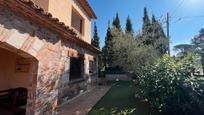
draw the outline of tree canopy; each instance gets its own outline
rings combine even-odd
[[[111,28],[109,24],[107,31],[105,41],[105,45],[103,48],[103,54],[104,66],[106,67],[110,67],[117,66],[122,68],[126,70],[127,71],[133,71],[137,72],[142,69],[140,68],[151,62],[156,57],[157,57],[161,56],[167,52],[168,40],[163,30],[162,26],[157,19],[153,16],[151,21],[149,18],[146,7],[145,9],[144,7],[144,12],[143,23],[142,32],[137,34],[134,34],[134,32],[132,22],[129,16],[127,17],[126,24],[125,32],[121,30],[120,20],[118,14],[119,13],[116,13],[116,17],[113,21],[113,25]]]
[[[112,28],[111,31],[111,32],[113,35],[113,53],[113,60],[112,62],[114,67],[119,67],[126,71],[131,72],[132,72],[138,75],[142,73],[142,68],[146,65],[150,63],[159,55],[156,54],[158,54],[154,47],[150,45],[149,46],[145,45],[137,38],[129,34],[122,33],[122,32],[117,30],[116,28]]]
[[[204,29],[201,29],[198,35],[193,38],[192,40],[192,44],[195,46],[196,50],[200,52],[200,53],[204,53]]]
[[[177,54],[182,56],[188,52],[192,52],[194,47],[193,45],[189,44],[181,44],[174,46],[174,50],[178,52],[179,53]]]
[[[200,54],[201,56],[201,60],[203,71],[204,74],[204,29],[201,29],[198,35],[196,36],[192,39],[192,43],[194,46],[194,48],[195,52]]]
[[[180,51],[177,55],[183,54],[182,55],[186,53],[187,52],[191,52],[195,54],[199,54],[201,58],[201,62],[203,71],[204,74],[204,29],[202,29],[198,32],[200,33],[194,37],[193,36],[192,43],[190,44],[181,44],[174,47],[174,48],[176,51]]]
[[[162,23],[161,25],[160,22],[156,19],[154,15],[152,16],[152,20],[149,19],[148,13],[146,8],[144,8],[143,27],[142,25],[142,34],[141,38],[144,44],[147,45],[152,45],[159,51],[161,55],[166,54],[168,50],[169,39],[166,36],[162,27]]]

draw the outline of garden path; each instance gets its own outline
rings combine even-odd
[[[64,106],[59,107],[58,112],[59,115],[86,115],[99,100],[104,96],[111,87],[109,86],[97,86],[97,87],[86,93],[74,99],[66,104],[62,105]]]

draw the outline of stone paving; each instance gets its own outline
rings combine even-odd
[[[86,115],[99,100],[105,95],[110,88],[110,86],[97,86],[97,87],[86,93],[81,95],[81,96],[78,97],[71,101],[66,104],[62,105],[64,106],[59,107],[58,111],[58,115]]]

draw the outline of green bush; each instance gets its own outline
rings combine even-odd
[[[128,72],[136,74],[141,74],[143,66],[149,65],[151,63],[156,59],[159,57],[159,52],[151,45],[144,45],[142,41],[136,35],[136,37],[130,34],[125,34],[115,28],[112,28],[111,31],[113,38],[113,44],[112,65],[114,67],[119,67],[125,71]]]
[[[142,76],[139,76],[138,83],[137,81],[138,88],[136,92],[138,98],[141,98],[146,100],[151,104],[153,108],[161,112],[166,114],[181,115],[203,115],[204,113],[204,80],[201,78],[197,78],[192,76],[191,74],[193,70],[197,65],[193,62],[193,55],[189,54],[185,58],[181,59],[176,59],[166,55],[162,58],[158,60],[152,65],[145,67],[144,72]]]

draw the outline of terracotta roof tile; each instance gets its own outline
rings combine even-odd
[[[33,2],[29,0],[30,1],[24,0],[17,0],[15,1],[20,1],[26,4],[30,7],[36,10],[36,12],[40,13],[48,18],[54,22],[61,26],[68,31],[70,31],[73,35],[77,35],[77,33],[72,29],[70,29],[70,27],[65,25],[64,22],[60,22],[58,18],[53,17],[51,13],[47,12],[46,12],[41,8],[33,3]]]

